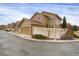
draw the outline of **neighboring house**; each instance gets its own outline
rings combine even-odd
[[[62,19],[56,14],[51,13],[47,12],[37,13],[39,12],[35,13],[32,17],[31,20],[34,20],[40,22],[41,24],[42,25],[47,28],[60,28],[61,27],[60,24],[61,26],[61,21]]]
[[[8,25],[9,27],[8,23],[5,27],[5,30],[8,30]]]
[[[32,29],[31,28],[31,21],[29,19],[23,18],[22,21],[21,20],[18,27],[19,29],[19,33],[29,35],[33,34],[31,32]]]
[[[9,29],[10,25],[10,24],[7,24],[5,28],[5,30],[11,30]]]
[[[0,25],[0,30],[5,30],[6,25]]]
[[[32,29],[33,31],[32,27],[35,26],[40,27],[44,27],[41,23],[37,21],[24,18],[19,22],[19,24],[17,28],[19,33],[28,35],[32,35]]]
[[[79,25],[77,28],[77,31],[79,31]]]
[[[19,32],[19,27],[18,29],[20,22],[21,21],[17,21],[15,24],[14,32],[20,33]]]
[[[14,32],[15,24],[16,23],[10,23],[12,24],[8,24],[6,27],[6,31],[7,30]]]

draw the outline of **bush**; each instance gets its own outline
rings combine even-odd
[[[10,32],[12,30],[6,30],[4,31]]]
[[[75,31],[77,31],[77,26],[75,24],[73,27],[72,25],[72,30]]]
[[[78,35],[73,32],[75,31],[72,32],[69,34],[76,38],[79,38],[79,36]]]
[[[61,36],[61,39],[64,40],[73,40],[73,31],[69,31],[71,32],[68,32],[64,35]]]
[[[79,38],[79,36],[78,35],[74,33],[73,37],[78,38]]]
[[[75,38],[79,38],[79,36],[77,35],[72,31],[67,33],[60,38],[63,40],[73,40],[74,36]]]
[[[39,39],[47,39],[47,37],[40,34],[36,34],[32,36],[32,38]]]
[[[73,40],[73,37],[70,35],[63,35],[61,38],[61,40]]]

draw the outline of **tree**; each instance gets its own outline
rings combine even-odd
[[[73,27],[73,31],[77,31],[77,26],[75,24]]]
[[[62,29],[63,28],[67,28],[66,17],[63,17]]]

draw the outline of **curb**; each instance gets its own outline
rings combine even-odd
[[[17,34],[10,32],[6,32],[8,33],[19,37],[27,40],[37,41],[44,42],[79,42],[79,39],[74,38],[74,40],[44,40],[34,39],[30,37],[22,36],[21,35],[23,34],[19,34],[15,33]]]

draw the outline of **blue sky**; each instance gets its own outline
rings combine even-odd
[[[35,12],[40,12],[45,11],[54,13],[58,14],[62,19],[65,15],[66,16],[67,22],[72,24],[75,25],[73,24],[78,25],[79,25],[79,4],[77,3],[72,4],[74,3],[64,3],[66,4],[62,3],[34,3],[36,4],[32,3],[25,3],[27,4],[23,3],[3,3],[5,4],[1,3],[0,4],[0,24],[7,24],[13,22],[15,22],[22,19],[22,18],[26,18],[30,19]]]

